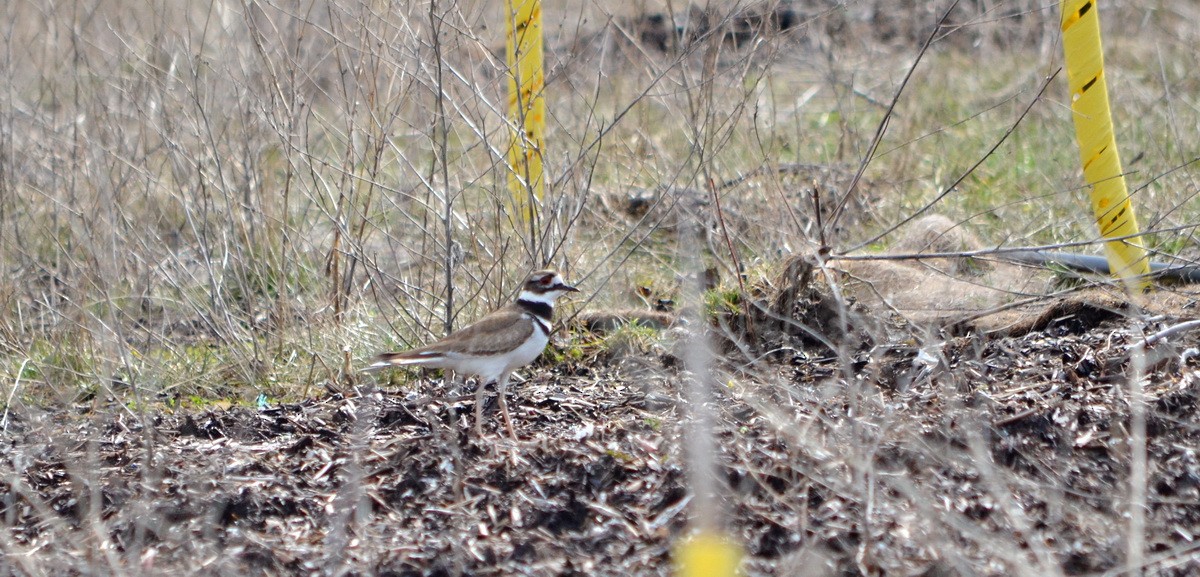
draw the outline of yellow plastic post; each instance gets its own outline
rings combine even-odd
[[[744,555],[741,548],[734,542],[715,531],[704,530],[684,540],[674,548],[674,577],[735,577],[738,573],[738,567]]]
[[[1091,188],[1091,201],[1094,217],[1103,238],[1122,238],[1104,243],[1112,275],[1125,280],[1130,290],[1143,290],[1148,286],[1149,262],[1142,241],[1134,209],[1129,197],[1115,141],[1104,71],[1097,0],[1064,0],[1061,5],[1061,24],[1067,72],[1072,101],[1071,105],[1084,175]]]
[[[509,173],[508,184],[513,200],[513,206],[520,231],[533,221],[544,191],[543,158],[545,125],[543,48],[541,0],[506,0],[507,14],[507,64],[509,71],[508,93],[509,97],[508,118],[513,130],[512,139],[508,151]]]

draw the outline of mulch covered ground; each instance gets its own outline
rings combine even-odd
[[[493,410],[485,439],[473,437],[470,398],[454,399],[454,391],[378,389],[368,382],[297,403],[190,413],[137,413],[121,406],[8,414],[0,463],[0,575],[668,575],[670,546],[684,533],[692,510],[681,443],[684,411],[681,368],[669,345],[563,365],[537,367],[511,400],[521,440],[507,440]],[[1147,358],[1144,485],[1131,481],[1138,438],[1129,400],[1130,346],[1144,337],[1142,325],[1119,316],[1048,323],[1020,336],[900,338],[859,345],[841,363],[817,345],[780,346],[755,364],[722,364],[714,411],[723,509],[729,531],[746,547],[745,571],[752,575],[1095,575],[1119,572],[1132,534],[1143,539],[1144,565],[1156,575],[1193,575],[1200,571],[1200,433],[1195,409],[1200,386],[1194,335],[1176,335],[1154,346]],[[1144,498],[1144,518],[1132,514],[1131,501]]]

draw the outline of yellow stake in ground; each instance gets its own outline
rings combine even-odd
[[[508,152],[509,175],[508,182],[519,229],[523,230],[534,218],[544,190],[543,161],[545,122],[543,52],[543,38],[540,0],[506,0],[508,88],[508,119],[513,133]]]
[[[1090,186],[1093,212],[1102,238],[1122,238],[1105,243],[1110,270],[1113,275],[1125,280],[1130,289],[1141,290],[1148,286],[1149,262],[1139,234],[1139,229],[1122,170],[1114,135],[1104,72],[1097,0],[1064,0],[1061,6],[1064,53],[1072,100],[1071,104],[1084,175]]]
[[[674,577],[735,577],[739,576],[738,567],[744,555],[741,547],[717,532],[709,530],[704,530],[678,543],[674,550]]]

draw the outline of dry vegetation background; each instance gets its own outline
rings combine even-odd
[[[506,212],[504,27],[500,1],[392,3],[348,0],[161,2],[16,0],[0,6],[0,436],[8,456],[0,459],[0,572],[19,574],[257,573],[474,574],[662,574],[667,543],[681,531],[687,491],[679,464],[678,370],[667,334],[633,327],[605,337],[578,331],[553,352],[525,391],[532,446],[507,457],[444,436],[413,399],[358,395],[371,387],[356,372],[379,350],[425,342],[507,300],[526,271],[549,262],[586,291],[564,313],[696,303],[720,328],[721,462],[734,526],[748,542],[755,574],[1115,574],[1127,566],[1185,575],[1198,569],[1193,539],[1200,534],[1194,361],[1149,362],[1150,439],[1170,476],[1144,461],[1146,417],[1126,395],[1127,349],[1150,324],[1185,317],[1196,303],[1185,287],[1171,288],[1170,314],[1122,316],[1098,335],[1090,318],[1064,342],[1041,321],[1004,341],[962,341],[906,323],[931,309],[979,307],[967,285],[986,288],[989,308],[1077,285],[1070,275],[1000,268],[950,281],[957,265],[922,268],[920,299],[895,304],[914,277],[848,264],[848,287],[866,273],[886,276],[851,300],[892,303],[864,310],[810,286],[790,255],[921,251],[927,212],[941,214],[968,239],[950,249],[1082,243],[1071,250],[1099,253],[1079,171],[1054,2],[710,2],[546,2],[548,185],[536,238],[517,235]],[[1157,261],[1192,263],[1197,256],[1200,77],[1195,72],[1200,10],[1192,2],[1110,2],[1100,5],[1117,137],[1144,229]],[[1056,460],[1096,444],[1112,444],[1080,483],[1055,476]],[[518,481],[574,471],[584,479],[549,496]],[[232,473],[211,463],[278,457]],[[1167,512],[1148,520],[1130,512],[1147,499]],[[698,275],[710,281],[699,301],[683,291]],[[309,485],[278,488],[267,478],[293,475]],[[217,448],[180,447],[191,439],[228,439]],[[395,374],[384,385],[407,392],[411,375]],[[838,326],[848,309],[872,322]],[[818,334],[788,330],[793,313]],[[747,303],[759,297],[780,305],[756,312]],[[616,505],[587,491],[626,495]],[[1124,427],[1141,413],[1141,437]],[[965,268],[1002,266],[974,258]],[[554,439],[575,440],[566,456]]]

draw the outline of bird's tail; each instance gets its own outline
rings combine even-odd
[[[441,358],[441,355],[434,355],[427,353],[415,353],[412,351],[404,352],[391,352],[383,353],[377,356],[372,364],[362,370],[365,372],[373,372],[388,368],[413,365],[418,366],[426,365]]]

